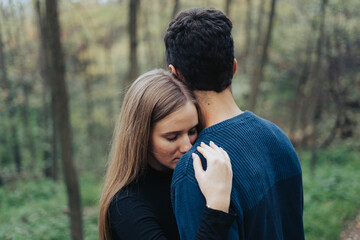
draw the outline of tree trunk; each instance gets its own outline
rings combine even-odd
[[[94,107],[91,80],[92,80],[91,76],[85,74],[84,79],[84,86],[86,101],[86,109],[87,123],[86,121],[87,127],[87,132],[90,146],[90,150],[91,156],[96,156],[96,151],[95,147],[96,141],[94,130],[94,119],[93,115],[94,111]]]
[[[129,72],[127,82],[127,84],[130,84],[138,75],[138,70],[137,49],[137,19],[138,15],[137,15],[139,7],[140,0],[130,0],[129,3],[129,16],[128,29],[129,33],[130,45]]]
[[[156,48],[154,44],[152,43],[153,41],[152,35],[150,29],[151,29],[150,26],[154,23],[150,21],[149,16],[149,8],[147,8],[142,11],[143,20],[143,24],[140,24],[145,28],[143,32],[144,32],[144,44],[146,47],[146,49],[147,61],[152,68],[157,67],[158,67],[156,59],[156,55],[155,55],[154,51]]]
[[[13,90],[11,86],[7,75],[6,62],[4,51],[1,27],[1,24],[0,27],[0,63],[2,74],[2,83],[0,86],[2,86],[5,93],[7,93],[7,97],[5,97],[6,107],[7,105],[10,122],[11,126],[10,129],[12,138],[11,141],[11,147],[17,172],[20,174],[22,170],[22,160],[20,152],[20,147],[16,125],[15,115],[16,113],[14,101]]]
[[[323,64],[323,49],[325,37],[325,19],[327,0],[322,0],[321,5],[321,9],[319,35],[317,43],[316,56],[316,60],[313,69],[314,73],[312,75],[312,79],[310,91],[309,104],[309,112],[308,116],[309,118],[312,131],[312,135],[310,136],[311,152],[312,155],[310,163],[310,168],[311,172],[314,172],[316,164],[316,156],[317,142],[316,142],[318,135],[317,128],[316,126],[321,114],[321,108],[320,103],[322,95],[322,83],[325,78],[322,74]]]
[[[252,20],[252,0],[246,0],[247,7],[246,16],[246,25],[245,27],[246,31],[245,48],[243,57],[242,65],[243,69],[246,74],[247,71],[247,66],[246,66],[248,61],[247,60],[251,47],[251,42],[252,36],[251,38]]]
[[[290,120],[290,132],[289,134],[291,139],[294,139],[296,143],[301,145],[302,141],[305,137],[306,133],[305,128],[306,127],[302,126],[302,136],[297,139],[296,138],[295,133],[297,122],[298,117],[297,114],[305,97],[305,93],[304,90],[309,77],[311,63],[312,45],[312,41],[308,38],[306,46],[306,55],[300,75],[298,81],[296,92],[296,96],[294,101],[292,105]]]
[[[58,178],[57,157],[57,151],[56,130],[54,120],[52,117],[55,116],[53,112],[55,108],[54,104],[53,97],[48,95],[49,89],[50,74],[49,71],[49,50],[48,41],[49,37],[48,35],[49,31],[46,22],[46,16],[41,9],[40,0],[35,0],[35,10],[37,17],[40,38],[39,55],[40,70],[40,74],[43,80],[43,89],[42,93],[43,105],[42,121],[45,129],[45,135],[42,140],[45,144],[43,151],[44,168],[43,171],[45,176],[54,180],[55,182]],[[50,132],[50,126],[53,129]]]
[[[173,19],[177,14],[179,10],[180,4],[179,0],[174,0],[174,6],[172,16]]]
[[[254,111],[260,83],[261,83],[263,76],[263,69],[267,61],[268,53],[268,49],[271,39],[271,35],[273,27],[273,23],[275,15],[276,5],[276,0],[272,0],[271,3],[271,11],[269,17],[269,22],[267,30],[267,32],[264,44],[262,50],[262,54],[259,66],[257,70],[254,75],[251,85],[251,90],[249,100],[249,110]]]
[[[55,106],[55,123],[57,131],[59,135],[61,150],[61,155],[63,167],[64,178],[68,196],[68,201],[70,212],[70,227],[72,239],[77,240],[83,240],[82,227],[82,218],[79,186],[78,185],[77,173],[73,161],[71,147],[71,135],[69,114],[68,99],[65,77],[65,65],[61,42],[60,41],[60,25],[58,15],[57,0],[46,0],[46,16],[49,29],[49,44],[50,82],[51,92],[54,98]]]
[[[225,5],[224,10],[225,8],[225,13],[228,17],[230,15],[230,11],[231,5],[232,0],[225,0]]]
[[[341,94],[342,88],[341,90],[341,85],[339,79],[341,75],[341,66],[340,62],[343,62],[343,59],[340,58],[342,54],[340,48],[340,44],[335,35],[333,38],[335,41],[335,49],[336,55],[332,57],[332,50],[330,42],[330,36],[328,36],[326,42],[326,59],[329,64],[327,68],[328,73],[329,89],[328,91],[331,95],[336,107],[335,109],[336,115],[334,123],[332,128],[329,132],[329,134],[325,140],[320,144],[320,148],[327,148],[335,139],[338,132],[339,128],[341,128],[342,119],[346,118],[346,114],[343,100],[343,94]]]
[[[319,93],[322,79],[321,78],[323,63],[323,52],[325,40],[325,16],[327,0],[322,0],[321,5],[320,25],[319,28],[319,36],[317,40],[316,49],[316,59],[312,69],[311,78],[312,81],[308,83],[311,85],[310,90],[310,96],[308,104],[309,103],[316,103],[319,99]],[[309,107],[309,111],[308,118],[310,122],[314,120],[316,113],[315,104],[311,104]]]
[[[255,57],[257,54],[258,56],[261,51],[260,41],[261,43],[262,41],[262,29],[264,12],[265,0],[261,0],[260,5],[259,3],[259,8],[257,24],[256,29],[257,34],[255,42]]]
[[[58,147],[58,132],[55,121],[55,117],[56,115],[55,110],[56,108],[55,103],[54,96],[51,96],[51,121],[48,121],[51,123],[52,133],[53,134],[49,135],[51,144],[51,158],[49,158],[50,162],[49,161],[50,167],[49,169],[51,178],[55,181],[57,181],[58,177],[58,160],[57,162],[58,156],[57,157]]]
[[[21,23],[16,28],[16,34],[15,40],[18,47],[16,55],[19,60],[19,84],[21,85],[24,96],[24,102],[21,108],[21,114],[25,129],[26,147],[29,150],[31,158],[31,164],[28,169],[29,171],[33,170],[37,162],[35,141],[31,125],[29,119],[30,115],[29,106],[29,96],[31,89],[32,84],[25,80],[25,75],[27,71],[29,71],[24,63],[24,58],[20,56],[22,56],[20,51],[21,41],[25,40],[21,37],[26,34],[26,29],[21,29],[21,27],[24,27],[26,22],[24,10],[24,6],[20,4],[19,22]],[[14,18],[15,20],[15,13]]]

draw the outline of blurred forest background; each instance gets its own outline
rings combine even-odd
[[[340,233],[357,216],[360,206],[360,1],[352,0],[154,0],[0,0],[0,239],[97,239],[97,217],[98,205],[112,132],[120,110],[122,98],[129,84],[140,74],[155,68],[167,68],[164,55],[163,36],[169,22],[178,11],[194,7],[212,7],[225,11],[232,21],[236,56],[239,67],[233,81],[233,92],[241,110],[249,110],[276,123],[288,134],[299,154],[304,174],[304,222],[307,239],[339,239]]]

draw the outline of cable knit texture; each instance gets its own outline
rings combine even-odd
[[[250,111],[246,111],[235,117],[219,123],[203,130],[191,150],[182,157],[177,165],[173,175],[171,190],[172,204],[176,217],[181,239],[194,239],[196,229],[188,226],[197,226],[200,217],[205,205],[205,200],[199,188],[195,178],[191,155],[202,142],[209,144],[211,140],[230,155],[233,171],[233,186],[231,200],[231,210],[235,212],[237,216],[236,222],[232,226],[229,232],[228,239],[304,239],[302,214],[303,210],[303,195],[301,169],[298,158],[292,145],[288,138],[281,129],[274,124],[257,116]],[[206,170],[206,161],[202,158],[203,165]]]

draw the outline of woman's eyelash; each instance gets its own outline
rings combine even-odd
[[[175,137],[168,137],[167,140],[170,141],[175,141],[177,138],[177,136],[173,136]]]

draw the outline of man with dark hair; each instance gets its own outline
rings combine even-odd
[[[181,239],[193,239],[204,208],[212,204],[205,202],[197,183],[194,174],[192,155],[201,142],[208,143],[212,141],[220,147],[227,151],[231,159],[233,171],[233,186],[231,198],[230,212],[235,212],[237,221],[232,226],[228,234],[228,239],[287,239],[291,240],[304,239],[303,220],[303,194],[301,169],[298,158],[291,143],[282,130],[272,123],[248,111],[241,111],[235,102],[231,90],[231,81],[237,67],[237,63],[234,57],[234,45],[231,33],[232,23],[222,12],[214,9],[201,9],[197,8],[181,12],[171,21],[165,35],[166,55],[170,70],[191,88],[198,102],[201,126],[202,130],[192,148],[179,161],[174,172],[171,189],[173,208],[176,216]],[[202,164],[206,169],[206,162],[202,158]]]

